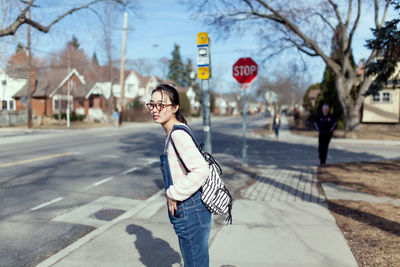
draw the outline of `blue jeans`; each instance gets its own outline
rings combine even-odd
[[[201,201],[200,191],[199,190],[187,199],[183,201],[178,201],[177,205],[177,209],[173,215],[168,211],[170,221],[173,225],[176,235],[177,233],[180,248],[185,267],[209,267],[209,257],[208,242],[211,226],[211,214]],[[166,190],[173,184],[166,150],[165,148],[164,151],[160,156],[161,168],[163,175],[165,190]],[[169,141],[168,139],[166,146],[168,148]]]
[[[168,210],[170,221],[173,225],[176,235],[177,233],[180,248],[184,262],[185,267],[209,267],[209,256],[208,243],[211,226],[211,214],[201,201],[200,191],[198,191],[188,199],[178,203],[177,210],[173,216]]]

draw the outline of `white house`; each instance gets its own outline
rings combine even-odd
[[[143,102],[145,102],[149,101],[151,97],[151,93],[153,89],[157,86],[158,82],[157,78],[154,76],[146,76],[148,77],[143,77],[143,83],[141,87],[140,86],[139,95],[140,95]]]
[[[193,87],[190,86],[187,91],[186,94],[190,102],[192,108],[196,111],[200,109],[201,108],[201,104],[200,102],[196,100],[196,93],[193,88]]]
[[[142,102],[146,102],[150,99],[152,90],[156,87],[159,82],[155,76],[150,76],[144,77],[132,70],[127,77],[125,81],[125,85],[124,98],[126,99],[126,103],[130,102],[139,96]],[[118,98],[122,97],[121,96],[121,89],[120,84],[114,84],[112,88],[113,95]]]
[[[100,121],[105,121],[107,118],[106,100],[107,102],[111,97],[111,92],[112,82],[96,82],[90,90],[85,97],[85,99],[89,100],[88,117],[89,120]],[[84,114],[85,110],[83,109],[75,111],[79,114]]]
[[[4,70],[0,70],[0,78],[1,82],[0,87],[0,97],[1,103],[0,110],[15,111],[16,109],[16,104],[15,99],[12,97],[27,84],[27,79],[15,78],[8,76]]]
[[[228,105],[227,101],[222,97],[216,97],[215,102],[215,106],[214,113],[218,114],[219,115],[226,115],[227,111]]]

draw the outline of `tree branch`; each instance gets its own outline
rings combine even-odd
[[[314,52],[313,54],[312,52],[305,50],[306,49],[302,47],[302,46],[292,39],[288,38],[285,38],[284,40],[289,42],[296,46],[297,49],[306,54],[312,57],[318,56],[318,54]]]
[[[257,16],[257,17],[269,19],[275,21],[279,23],[283,23],[283,21],[276,18],[278,17],[269,15],[265,14],[262,14],[256,11],[253,6],[249,0],[244,0],[245,3],[249,6],[251,13],[251,15]]]
[[[359,21],[361,14],[361,6],[362,2],[363,1],[359,0],[356,2],[358,3],[357,16],[352,28],[349,34],[349,40],[348,38],[349,47],[348,45],[347,49],[350,49],[350,45],[351,45],[354,34],[357,27],[358,27]]]
[[[333,68],[332,69],[335,73],[340,75],[340,66],[333,60],[325,54],[322,50],[316,43],[316,42],[304,34],[298,27],[288,20],[288,19],[266,3],[265,1],[261,0],[257,0],[258,2],[268,10],[272,12],[276,17],[282,21],[283,22],[279,22],[285,27],[289,29],[288,30],[293,32],[303,40],[306,46],[308,46],[313,50],[315,51],[317,55],[321,56],[321,57],[329,67]]]
[[[33,4],[34,0],[30,0],[25,8],[21,12],[16,19],[11,25],[4,29],[0,31],[0,37],[10,35],[14,35],[19,28],[24,24],[28,24],[40,31],[47,33],[51,28],[55,24],[67,16],[75,12],[89,7],[100,2],[112,1],[120,4],[124,4],[124,0],[94,0],[90,2],[79,7],[73,8],[68,11],[60,16],[52,22],[47,26],[44,26],[37,22],[30,19],[26,18],[26,14]]]
[[[351,17],[352,9],[352,0],[349,0],[348,10],[347,17],[345,24],[347,26],[349,25]]]
[[[328,1],[332,6],[335,12],[337,18],[340,25],[344,25],[343,24],[338,8],[337,4],[335,4],[332,0],[328,0]]]
[[[374,0],[374,8],[375,24],[376,28],[378,28],[379,22],[378,23],[379,7],[378,0]]]
[[[386,18],[388,9],[390,4],[390,0],[387,0],[386,3],[384,13],[382,18],[381,23],[379,26],[379,28],[383,25]]]
[[[335,30],[335,29],[331,23],[320,13],[319,12],[315,12],[315,14],[319,16],[334,32]]]

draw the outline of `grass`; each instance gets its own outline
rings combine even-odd
[[[336,200],[328,200],[328,206],[335,219],[356,259],[359,266],[399,266],[400,258],[400,207],[388,204],[376,203],[370,203],[362,201]],[[400,161],[380,161],[376,162],[345,163],[328,165],[318,169],[318,179],[320,183],[328,182],[333,183],[351,188],[361,192],[383,197],[400,198]]]
[[[375,125],[376,127],[365,127],[364,128],[362,124],[362,131],[354,131],[346,134],[345,136],[345,131],[336,129],[334,132],[334,138],[352,138],[356,139],[379,140],[400,140],[400,129],[397,127],[379,127],[379,125]],[[287,117],[291,133],[298,135],[316,137],[318,137],[318,133],[314,129],[310,129],[305,127],[296,127],[293,117]]]

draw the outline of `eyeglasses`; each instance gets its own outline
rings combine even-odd
[[[175,106],[173,104],[169,104],[157,103],[147,103],[146,106],[150,111],[153,111],[155,107],[158,111],[162,111],[165,107],[171,106]]]

